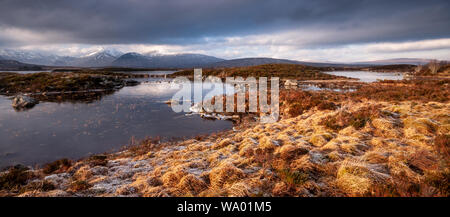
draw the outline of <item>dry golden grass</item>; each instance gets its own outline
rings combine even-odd
[[[230,131],[208,136],[201,136],[186,140],[164,142],[154,139],[149,139],[115,154],[92,157],[76,162],[68,168],[49,175],[40,170],[27,171],[33,175],[14,186],[19,189],[31,181],[58,180],[54,183],[69,183],[55,185],[55,190],[85,196],[112,196],[121,195],[144,196],[446,196],[450,195],[449,182],[449,145],[450,103],[439,94],[433,95],[438,87],[432,87],[429,93],[417,98],[418,94],[403,92],[400,88],[396,89],[404,100],[367,100],[361,92],[334,94],[326,92],[318,93],[296,92],[292,91],[284,93],[282,109],[285,115],[276,123],[264,124],[256,123]],[[335,107],[320,106],[322,100],[333,103]],[[45,196],[49,194],[42,188],[36,195]],[[352,96],[358,96],[350,100],[346,100]],[[377,98],[383,96],[379,91]]]

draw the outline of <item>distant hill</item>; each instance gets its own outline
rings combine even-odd
[[[298,61],[287,60],[285,59],[264,58],[241,58],[239,59],[225,60],[209,65],[211,67],[219,68],[238,67],[253,66],[267,64],[299,64]]]
[[[149,60],[148,58],[141,54],[132,52],[133,53],[127,53],[121,56],[115,60],[111,63],[111,66],[122,67],[143,67],[141,68],[148,67],[149,64],[150,66]]]
[[[0,57],[0,71],[18,71],[37,70],[41,70],[45,69],[43,67],[38,65],[28,64],[23,63],[13,60],[9,60],[1,59]]]
[[[224,60],[219,58],[200,54],[185,54],[163,55],[144,55],[136,53],[128,53],[121,56],[112,62],[110,66],[121,67],[134,67],[157,68],[182,68],[201,67],[222,61]]]
[[[320,67],[337,67],[348,66],[348,64],[330,63],[307,62],[284,59],[268,58],[242,58],[238,59],[226,60],[209,65],[207,67],[216,68],[241,67],[252,66],[262,65],[267,64],[291,64],[302,65]]]
[[[68,67],[66,66],[79,67],[120,67],[143,68],[172,68],[176,69],[200,67],[205,68],[220,68],[237,67],[254,66],[266,64],[292,64],[319,67],[364,67],[388,65],[400,65],[404,64],[411,65],[423,65],[428,63],[431,59],[409,58],[401,58],[370,61],[365,61],[349,63],[329,62],[312,62],[283,59],[259,57],[251,58],[242,58],[227,60],[208,55],[187,53],[183,54],[162,54],[156,51],[145,53],[140,53],[130,52],[124,54],[116,49],[105,49],[103,48],[84,56],[61,56],[53,54],[36,52],[37,51],[6,49],[0,50],[0,59],[13,60],[23,63],[36,65],[55,66]]]
[[[358,62],[353,63],[351,64],[360,65],[398,65],[402,64],[417,65],[424,65],[430,62],[432,60],[430,59],[410,58],[396,58],[394,59],[389,59],[372,61]]]

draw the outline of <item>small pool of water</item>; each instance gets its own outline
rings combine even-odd
[[[387,73],[364,71],[330,71],[328,72],[323,72],[325,73],[338,76],[342,76],[359,79],[362,82],[375,82],[378,80],[402,80],[403,78],[403,74],[399,73]]]
[[[51,72],[50,70],[46,70],[34,71],[4,71],[0,70],[0,72],[10,72],[22,74],[30,74],[42,72]]]

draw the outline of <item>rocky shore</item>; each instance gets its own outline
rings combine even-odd
[[[90,71],[86,72],[81,71],[79,72],[56,72],[50,73],[46,72],[29,74],[22,74],[6,72],[0,73],[0,95],[12,96],[12,107],[19,111],[31,108],[40,101],[90,101],[111,93],[126,86],[134,86],[140,83],[131,78],[146,76],[122,73]]]

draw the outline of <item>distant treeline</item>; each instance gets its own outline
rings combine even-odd
[[[339,78],[339,76],[330,75],[320,71],[330,71],[331,68],[316,67],[294,64],[265,64],[263,65],[253,66],[225,68],[203,69],[203,76],[214,76],[222,78],[229,77],[270,77],[291,78],[295,78],[298,80],[327,80]],[[193,76],[195,70],[189,69],[176,72],[170,75],[171,77],[182,76]]]

